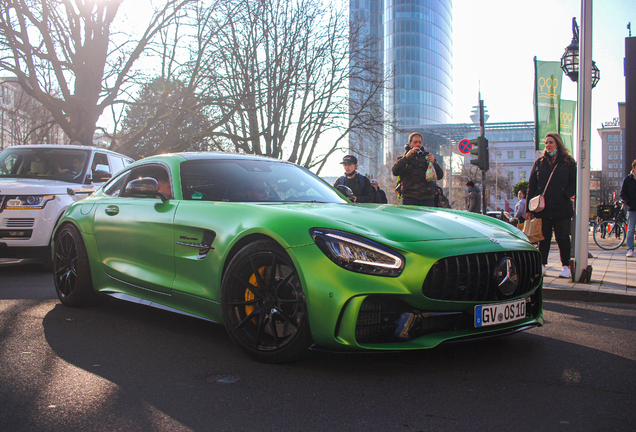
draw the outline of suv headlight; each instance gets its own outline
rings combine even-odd
[[[40,196],[42,195],[32,195],[28,196],[23,196],[7,197],[6,205],[5,209],[43,209],[47,202],[55,199],[55,195]]]
[[[396,277],[400,275],[404,268],[405,259],[402,255],[381,244],[354,234],[335,230],[312,228],[310,233],[316,244],[324,254],[336,264],[348,270],[355,272],[381,276]]]

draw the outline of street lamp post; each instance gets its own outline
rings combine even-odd
[[[575,239],[575,267],[572,277],[574,282],[589,282],[591,275],[591,266],[588,266],[589,214],[590,150],[591,126],[591,89],[600,81],[600,71],[592,60],[592,0],[581,0],[581,36],[579,40],[579,30],[573,17],[573,38],[571,43],[566,49],[561,59],[561,66],[564,72],[574,81],[578,81],[577,116],[578,130],[577,161],[577,183],[576,206]],[[578,82],[579,74],[583,78]]]

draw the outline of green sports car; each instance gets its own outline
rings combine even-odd
[[[353,203],[309,171],[292,163],[267,158],[223,153],[183,153],[151,157],[129,165],[88,198],[71,205],[55,229],[53,247],[54,279],[57,295],[64,305],[74,307],[98,304],[113,297],[186,314],[224,324],[232,340],[247,354],[261,361],[274,363],[298,359],[312,347],[330,350],[408,350],[434,347],[439,344],[511,333],[543,324],[541,263],[539,253],[515,227],[487,216],[433,208]]]

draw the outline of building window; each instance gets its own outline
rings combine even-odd
[[[507,151],[507,159],[513,159],[514,157],[514,151]]]
[[[526,172],[524,171],[520,171],[519,174],[519,180],[522,181],[526,181]]]
[[[613,142],[613,135],[608,135],[608,142]]]
[[[515,181],[514,180],[514,172],[510,172],[509,170],[508,175],[508,180],[511,182]]]
[[[614,135],[614,142],[619,142],[621,141],[620,136],[621,135]]]
[[[500,151],[496,151],[495,156],[496,154],[496,159],[501,159],[502,157],[502,152]]]
[[[525,150],[521,150],[519,155],[520,159],[526,159],[526,152]]]

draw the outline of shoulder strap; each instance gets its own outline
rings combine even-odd
[[[365,186],[365,176],[358,174],[359,181],[362,188],[363,190]]]
[[[541,195],[544,195],[548,187],[552,177],[559,163],[557,163],[553,169],[544,189]]]

